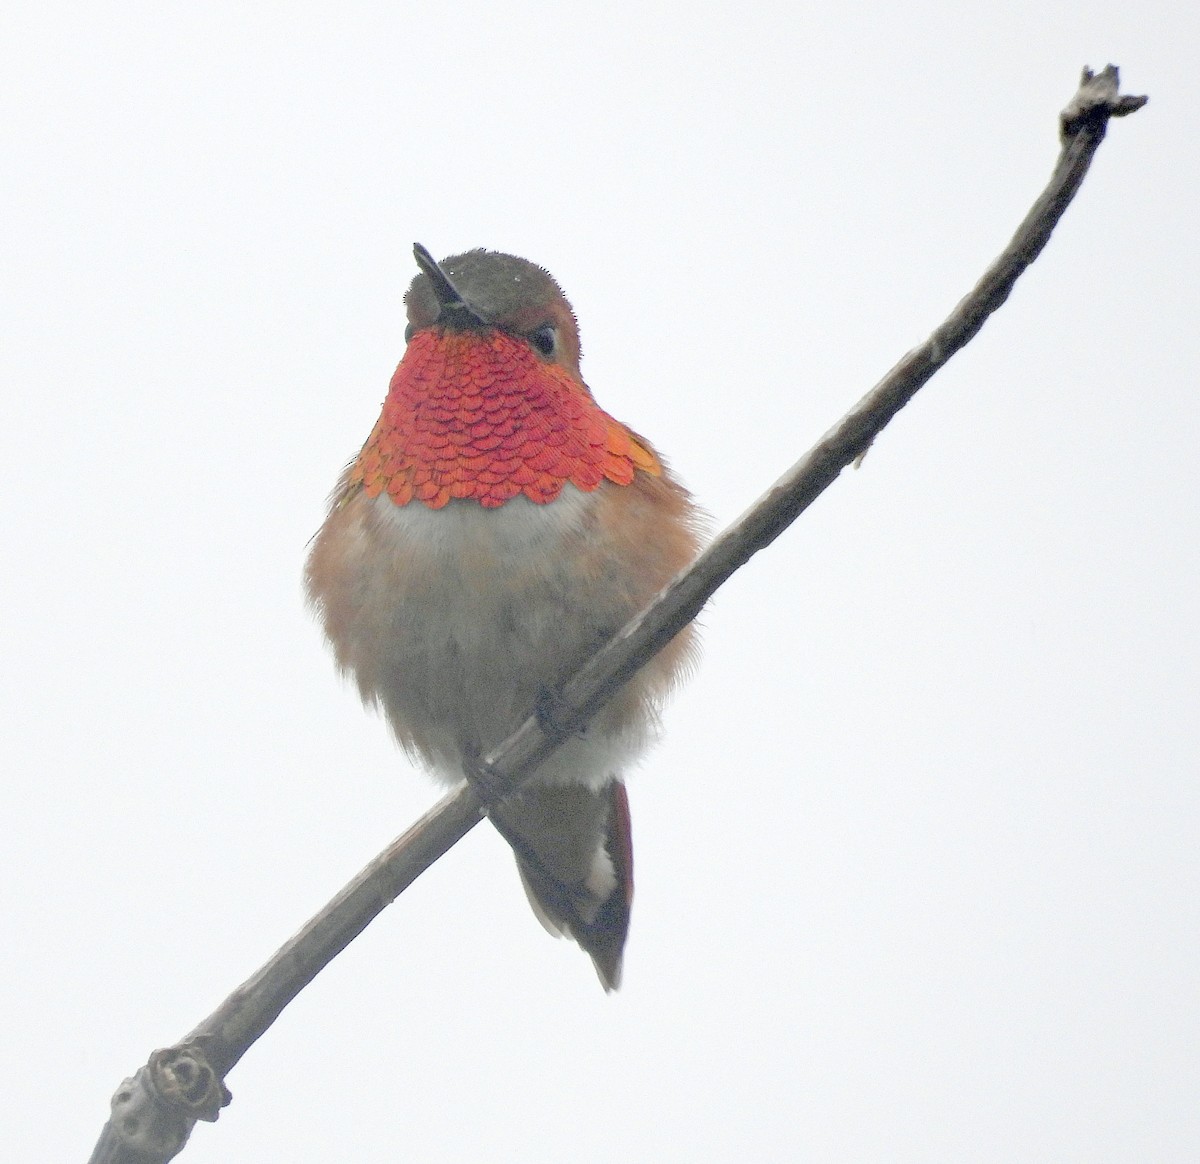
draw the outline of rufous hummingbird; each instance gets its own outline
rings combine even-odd
[[[343,671],[353,675],[365,704],[380,706],[401,747],[443,781],[460,783],[472,763],[510,735],[552,690],[641,610],[698,552],[699,520],[690,497],[649,442],[600,409],[580,375],[580,336],[572,307],[549,272],[517,256],[475,249],[438,263],[419,245],[414,248],[420,270],[406,294],[407,346],[371,436],[339,482],[307,563],[307,590]],[[695,639],[689,626],[621,689],[583,731],[566,740],[517,793],[489,814],[512,845],[533,910],[550,932],[569,935],[590,955],[606,990],[618,987],[633,890],[630,815],[622,772],[655,735],[661,702],[693,658]]]

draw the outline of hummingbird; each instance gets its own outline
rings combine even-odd
[[[375,427],[337,485],[306,565],[306,589],[342,672],[353,678],[365,704],[379,708],[404,752],[451,786],[471,777],[471,765],[511,734],[568,677],[643,608],[698,552],[703,522],[689,494],[649,442],[601,409],[580,374],[580,338],[574,310],[548,271],[515,255],[476,249],[437,262],[417,243],[418,272],[406,294],[406,346]],[[695,660],[695,633],[689,625],[625,685],[583,730],[566,740],[516,792],[488,813],[512,848],[533,911],[551,933],[570,936],[589,954],[606,991],[619,986],[634,887],[631,820],[623,773],[657,735],[661,704]]]

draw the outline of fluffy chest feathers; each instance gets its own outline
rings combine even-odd
[[[554,503],[536,504],[521,496],[490,510],[471,500],[453,500],[437,511],[420,504],[397,506],[386,493],[375,497],[353,485],[319,533],[309,562],[308,585],[342,669],[353,675],[365,701],[380,705],[400,743],[446,781],[460,780],[463,755],[498,744],[529,714],[541,692],[564,678],[640,609],[695,552],[686,495],[668,479],[639,474],[638,483],[625,487],[606,482],[586,493],[568,484]],[[539,774],[543,780],[602,785],[654,734],[656,704],[688,650],[686,632],[612,702],[585,734],[562,747]]]

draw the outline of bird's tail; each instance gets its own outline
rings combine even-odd
[[[493,815],[494,822],[513,846],[522,880],[536,915],[551,934],[570,936],[590,955],[605,990],[612,991],[620,985],[623,951],[629,925],[633,890],[633,868],[630,811],[625,786],[616,779],[597,791],[581,785],[534,785],[526,787]]]

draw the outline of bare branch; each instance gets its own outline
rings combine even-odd
[[[1128,115],[1148,99],[1119,95],[1117,69],[1110,65],[1096,75],[1085,68],[1080,88],[1060,117],[1062,150],[1050,180],[1005,250],[926,342],[909,352],[837,425],[593,658],[553,698],[554,716],[533,716],[479,764],[470,784],[447,796],[369,865],[311,921],[174,1048],[156,1052],[134,1078],[123,1083],[113,1100],[113,1113],[91,1157],[91,1164],[161,1164],[181,1151],[196,1120],[214,1120],[230,1098],[223,1078],[300,990],[420,874],[486,816],[486,804],[508,795],[569,736],[582,728],[618,688],[681,630],[733,572],[779,536],[851,462],[862,456],[889,421],[954,353],[966,344],[1005,300],[1024,269],[1037,257],[1079,187],[1111,117]]]

